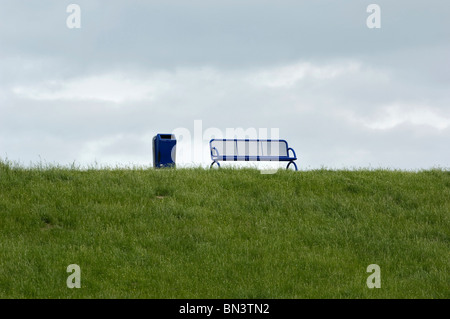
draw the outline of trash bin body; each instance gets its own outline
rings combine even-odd
[[[175,167],[176,155],[176,140],[174,134],[157,134],[153,139],[153,168],[171,167]]]

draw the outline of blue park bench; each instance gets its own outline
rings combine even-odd
[[[295,151],[289,147],[287,141],[283,140],[259,139],[210,139],[210,148],[212,163],[210,169],[215,164],[220,167],[219,161],[284,161],[289,162],[286,168],[287,170],[292,163],[297,171],[298,170],[295,161],[297,158]],[[290,150],[292,152],[292,156],[288,155]]]

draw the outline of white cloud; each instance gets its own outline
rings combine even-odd
[[[317,65],[307,62],[302,62],[259,71],[249,77],[248,81],[253,84],[259,86],[264,86],[274,88],[290,88],[298,82],[304,80],[304,81],[317,80],[329,80],[344,75],[354,74],[360,72],[361,64],[356,62],[346,63],[339,63],[328,65]]]
[[[418,125],[418,126],[423,125],[428,126],[440,130],[444,130],[450,127],[450,116],[446,116],[441,114],[436,110],[428,106],[406,105],[397,103],[380,108],[380,115],[372,119],[352,117],[353,119],[371,129],[380,130],[387,130],[403,124]]]
[[[151,156],[150,157],[152,135],[147,133],[142,135],[129,134],[125,133],[119,133],[108,136],[90,140],[85,142],[82,146],[77,162],[82,165],[87,166],[91,165],[95,163],[102,166],[108,166],[113,165],[122,166],[126,165],[130,166],[135,165],[146,166],[150,166],[152,161]]]
[[[73,79],[66,82],[56,81],[49,81],[30,86],[17,86],[12,88],[12,92],[19,96],[34,100],[93,100],[120,103],[127,101],[154,100],[156,94],[170,89],[168,83],[164,81],[164,73],[154,74],[147,78],[132,77],[117,73],[100,75]]]

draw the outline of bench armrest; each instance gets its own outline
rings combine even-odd
[[[212,147],[211,150],[211,158],[215,157],[214,156],[218,157],[219,155],[219,153],[216,147]],[[214,150],[216,153],[216,155],[213,154]]]
[[[295,158],[297,158],[296,154],[294,150],[295,149],[293,149],[289,147],[287,150],[288,157],[289,155],[289,150],[291,150],[292,151]]]

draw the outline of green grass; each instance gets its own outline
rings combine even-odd
[[[381,170],[330,171],[318,170],[301,172],[281,171],[272,175],[261,174],[257,169],[226,169],[214,170],[192,169],[97,169],[81,170],[73,168],[22,168],[2,161],[0,165],[0,298],[450,298],[450,172],[443,170],[412,172]],[[366,284],[368,264],[378,264],[381,269],[381,289],[369,289]],[[81,267],[81,289],[68,289],[66,267],[74,263]]]

